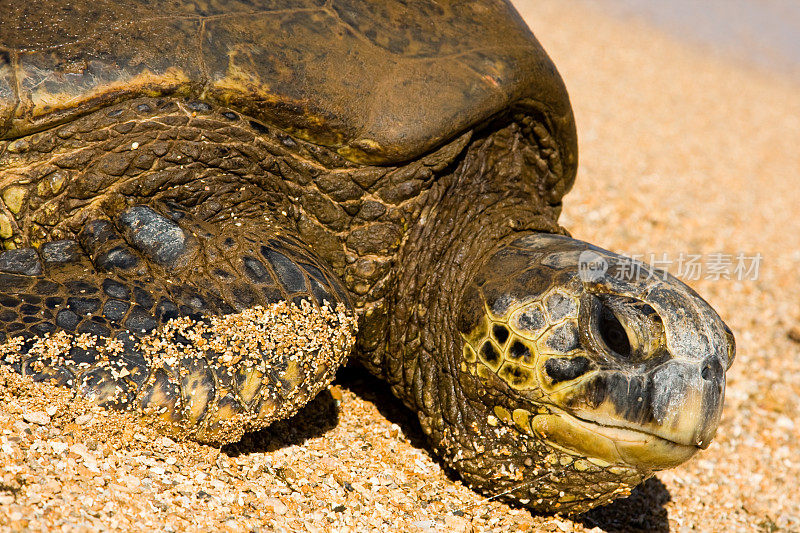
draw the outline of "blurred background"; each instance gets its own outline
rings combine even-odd
[[[681,39],[706,47],[734,59],[751,62],[761,67],[778,70],[800,79],[800,2],[794,0],[587,0],[587,4],[599,9],[605,9],[612,14],[625,17],[638,17]]]

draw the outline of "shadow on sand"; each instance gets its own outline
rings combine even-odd
[[[290,419],[278,422],[263,430],[245,435],[241,441],[223,447],[222,451],[229,456],[235,457],[241,454],[271,452],[293,445],[301,445],[309,439],[318,437],[337,426],[339,419],[338,404],[327,389],[320,394]],[[651,478],[635,489],[630,496],[571,519],[589,528],[597,527],[608,532],[628,532],[632,531],[669,532],[669,523],[665,506],[670,500],[669,492],[663,483],[656,478]],[[420,427],[416,415],[402,404],[390,391],[386,383],[374,377],[358,365],[349,365],[338,372],[335,384],[351,391],[364,400],[374,404],[383,417],[398,425],[414,447],[429,450],[425,436]],[[456,481],[459,476],[431,454],[452,481]]]
[[[273,452],[279,449],[294,445],[302,445],[309,439],[321,436],[336,426],[339,420],[337,403],[329,391],[325,390],[318,395],[291,418],[279,421],[262,430],[245,434],[240,441],[223,446],[221,451],[231,457],[252,453]]]
[[[576,522],[590,528],[597,527],[608,532],[669,532],[669,523],[665,506],[671,498],[666,486],[656,478],[651,478],[633,490],[631,496],[590,512],[571,518]],[[401,427],[404,434],[415,447],[428,450],[426,438],[419,425],[417,417],[396,398],[391,393],[386,383],[374,377],[358,366],[354,365],[341,370],[337,376],[337,384],[350,390],[361,398],[374,404],[382,416]],[[435,457],[450,479],[457,480],[458,475]]]
[[[672,499],[665,485],[657,478],[653,477],[634,489],[630,496],[607,505],[578,516],[573,519],[589,528],[598,527],[604,531],[611,532],[666,532],[670,531],[666,504]]]

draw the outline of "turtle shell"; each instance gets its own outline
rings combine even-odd
[[[483,0],[467,2],[332,0],[259,0],[245,1],[119,0],[25,1],[0,0],[0,139],[16,138],[60,124],[119,101],[144,96],[186,97],[228,107],[310,141],[333,149],[354,162],[393,165],[415,158],[516,104],[532,107],[544,118],[563,158],[562,192],[570,188],[577,159],[575,130],[569,101],[562,81],[553,64],[512,6],[500,0]]]

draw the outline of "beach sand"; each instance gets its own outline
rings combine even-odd
[[[357,371],[344,371],[335,386],[295,417],[272,431],[246,436],[240,445],[216,449],[192,443],[175,443],[118,415],[95,411],[82,404],[66,403],[63,391],[27,387],[6,374],[0,380],[0,530],[329,531],[755,531],[800,530],[800,344],[789,337],[800,339],[800,216],[800,88],[780,76],[678,41],[639,21],[615,19],[577,0],[539,0],[516,3],[557,65],[570,92],[579,130],[581,167],[575,187],[566,198],[562,223],[576,237],[616,251],[667,260],[675,274],[681,260],[700,255],[701,279],[684,278],[717,309],[736,334],[739,355],[728,375],[726,406],[719,432],[711,446],[683,466],[658,474],[626,499],[577,518],[539,516],[487,499],[469,490],[432,458],[413,416],[383,390],[381,383]],[[758,271],[737,280],[737,253],[750,268],[759,256]]]

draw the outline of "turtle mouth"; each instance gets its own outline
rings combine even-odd
[[[552,414],[536,416],[531,422],[531,430],[549,444],[573,454],[578,454],[599,463],[629,467],[641,471],[656,471],[674,467],[686,461],[702,448],[696,445],[678,442],[650,432],[605,421],[589,419],[548,404]]]

